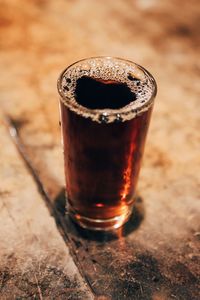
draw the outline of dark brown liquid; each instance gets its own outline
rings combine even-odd
[[[143,114],[128,121],[123,122],[103,123],[101,124],[90,119],[81,116],[71,111],[61,102],[62,124],[64,144],[65,173],[66,177],[66,184],[68,199],[71,208],[78,214],[85,217],[95,219],[103,219],[112,218],[123,214],[133,202],[141,161],[147,131],[151,113],[151,108]],[[122,107],[127,104],[136,99],[136,95],[130,91],[126,85],[110,81],[98,81],[86,78],[78,81],[76,91],[77,102],[80,104],[90,108],[117,108]],[[95,89],[99,89],[98,96]],[[106,94],[105,98],[102,96]]]
[[[109,80],[95,79],[87,76],[83,76],[77,80],[76,89],[75,88],[76,101],[83,106],[92,109],[103,109],[107,108],[112,109],[118,109],[123,107],[136,99],[136,96],[130,89],[127,85],[113,80]]]

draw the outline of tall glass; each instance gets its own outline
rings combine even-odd
[[[147,132],[149,125],[153,104],[156,93],[156,83],[152,75],[142,67],[132,62],[118,58],[106,57],[98,57],[81,60],[71,65],[62,72],[58,80],[58,89],[60,96],[61,124],[63,141],[67,199],[67,212],[80,226],[96,230],[108,230],[117,228],[126,222],[131,214],[134,203],[134,198]]]

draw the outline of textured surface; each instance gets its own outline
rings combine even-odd
[[[1,229],[0,240],[0,299],[41,299],[45,298],[56,299],[92,299],[69,253],[69,251],[57,230],[55,221],[49,213],[38,190],[15,147],[12,143],[7,131],[1,119],[0,135],[1,137],[1,143],[7,147],[1,147],[0,154],[0,166],[1,170],[0,175],[1,186],[0,191],[0,225]]]
[[[6,274],[13,270],[14,277],[3,275],[1,282],[8,278],[7,284],[12,288],[1,289],[2,297],[9,299],[31,297],[42,298],[36,284],[32,295],[27,294],[29,289],[26,282],[20,276],[26,272],[25,265],[32,268],[33,272],[27,274],[34,285],[39,274],[35,273],[38,265],[42,265],[41,281],[45,278],[54,283],[41,287],[42,297],[57,298],[60,292],[67,299],[73,297],[55,283],[58,277],[69,276],[68,271],[63,271],[68,263],[73,270],[72,274],[77,274],[78,291],[85,292],[84,284],[68,253],[68,246],[81,273],[94,295],[105,295],[104,299],[198,299],[199,253],[198,245],[200,236],[199,221],[200,176],[199,169],[200,160],[199,151],[200,136],[199,91],[199,42],[200,15],[198,1],[160,1],[156,0],[114,1],[80,1],[39,1],[11,0],[1,2],[1,15],[0,19],[1,31],[1,106],[3,113],[9,115],[19,132],[19,142],[23,144],[25,153],[42,184],[48,194],[55,211],[60,211],[56,217],[69,239],[67,246],[63,243],[55,226],[23,163],[11,144],[6,131],[2,129],[1,137],[3,145],[1,175],[2,188],[1,199],[1,229],[1,258],[0,267]],[[113,55],[133,60],[149,69],[157,80],[159,90],[151,124],[138,190],[139,197],[137,203],[136,215],[126,227],[114,235],[99,236],[86,232],[80,234],[62,213],[64,200],[63,193],[64,180],[62,154],[58,118],[56,82],[59,72],[70,63],[81,58],[95,55]],[[46,272],[48,265],[53,265],[66,275],[52,275],[53,271]],[[10,218],[4,203],[8,204],[15,219],[15,226]],[[27,205],[23,184],[25,179],[27,192],[32,196]],[[29,256],[30,266],[22,260]],[[29,241],[30,249],[25,251],[24,247]],[[24,285],[15,292],[13,286]],[[74,288],[74,279],[67,286]],[[30,218],[26,212],[27,208],[32,214]],[[11,259],[14,252],[18,259]],[[82,294],[78,299],[87,299]],[[27,222],[36,224],[28,227]],[[15,195],[8,198],[8,192]],[[44,231],[54,233],[44,235]],[[40,236],[39,242],[34,237]],[[24,237],[23,244],[19,243]]]

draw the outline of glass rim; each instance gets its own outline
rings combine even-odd
[[[68,109],[81,116],[86,118],[90,118],[95,121],[101,122],[99,121],[103,116],[107,123],[113,122],[113,120],[120,116],[120,121],[124,121],[132,119],[146,111],[152,106],[157,93],[157,85],[156,81],[149,71],[140,65],[130,60],[122,58],[111,56],[95,56],[81,59],[71,64],[64,69],[60,74],[57,81],[57,86],[58,92],[60,96],[60,100]],[[131,102],[127,105],[121,108],[117,109],[103,108],[105,109],[94,109],[88,108],[82,105],[75,101],[75,102],[69,97],[64,93],[62,86],[62,81],[66,72],[72,67],[82,63],[86,63],[97,60],[111,60],[120,62],[136,68],[140,71],[147,77],[150,82],[152,86],[152,91],[149,98],[145,103],[141,104],[138,99]]]

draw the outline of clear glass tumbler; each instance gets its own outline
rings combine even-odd
[[[149,125],[154,100],[157,90],[155,81],[151,74],[142,67],[130,61],[111,57],[96,57],[82,60],[71,65],[62,72],[58,80],[58,89],[60,96],[61,124],[63,141],[67,199],[67,211],[70,215],[80,226],[96,230],[109,230],[117,228],[125,223],[131,214],[134,203],[135,192],[145,143],[146,136]]]

